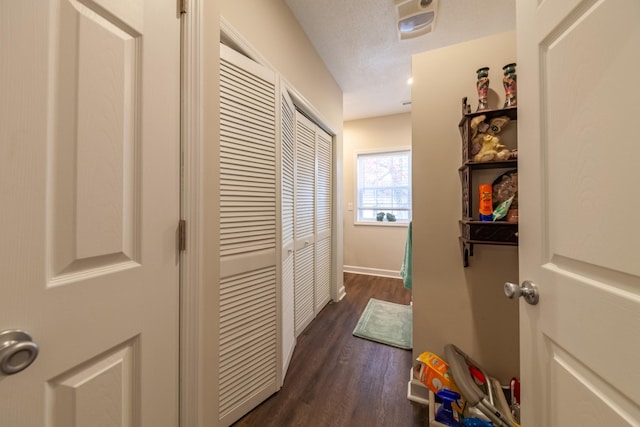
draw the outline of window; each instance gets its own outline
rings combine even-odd
[[[356,205],[356,223],[408,223],[411,219],[411,152],[409,148],[400,148],[402,149],[357,153],[356,168],[357,177],[356,182],[357,201]]]

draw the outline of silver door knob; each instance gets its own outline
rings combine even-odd
[[[0,333],[0,372],[5,375],[11,375],[19,372],[31,365],[38,355],[39,348],[37,344],[33,342],[31,336],[26,332],[19,330],[5,330]]]
[[[539,301],[539,293],[536,285],[532,282],[527,280],[520,285],[508,282],[504,283],[504,292],[507,297],[511,299],[522,297],[524,298],[526,302],[532,305],[536,305]]]

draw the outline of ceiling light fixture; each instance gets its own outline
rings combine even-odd
[[[396,6],[397,16],[397,25],[399,36],[401,40],[413,38],[426,34],[433,31],[437,12],[438,0],[394,0]]]

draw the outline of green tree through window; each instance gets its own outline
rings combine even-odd
[[[378,222],[379,214],[384,213],[383,222],[395,219],[396,222],[409,222],[411,218],[411,153],[409,149],[400,150],[357,153],[357,222]]]

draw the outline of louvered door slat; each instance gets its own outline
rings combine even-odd
[[[240,150],[237,154],[233,155],[223,152],[221,152],[221,162],[224,162],[225,167],[235,170],[258,171],[262,174],[266,174],[270,177],[275,177],[275,168],[267,162],[266,163],[264,157],[260,158],[248,159],[246,156],[242,157]]]
[[[229,173],[225,170],[221,171],[220,176],[222,182],[220,185],[221,190],[233,190],[237,187],[240,189],[249,189],[257,191],[261,191],[267,189],[270,197],[273,197],[275,181],[265,177],[263,178],[255,177],[255,181],[252,181],[250,176],[243,176],[239,175],[242,171],[243,167],[237,166],[233,173]],[[230,191],[228,192],[224,192],[225,197],[233,197],[234,193]],[[257,171],[257,167],[252,170]]]
[[[272,143],[269,139],[269,135],[267,132],[264,136],[258,133],[254,133],[250,139],[247,138],[244,131],[244,127],[240,126],[237,128],[230,126],[228,122],[225,124],[221,123],[221,128],[220,132],[221,136],[220,146],[238,146],[240,145],[250,147],[259,147],[267,150],[272,149]]]
[[[272,160],[267,157],[248,150],[244,150],[240,147],[221,147],[221,156],[226,160],[233,163],[243,165],[245,164],[269,171],[274,171]]]
[[[316,204],[316,218],[317,234],[331,229],[332,197],[332,144],[331,137],[319,129],[317,141],[317,171],[316,194],[317,201]]]
[[[283,242],[292,242],[294,237],[294,160],[295,138],[295,113],[285,93],[282,100],[282,130],[281,153],[282,175],[282,218]]]
[[[271,95],[272,87],[260,79],[252,78],[244,78],[241,80],[233,80],[239,76],[239,73],[227,72],[229,68],[222,68],[221,73],[220,85],[221,93],[221,100],[230,101],[239,107],[255,105],[257,111],[267,112],[271,106]],[[251,91],[247,92],[245,88],[251,86]]]
[[[282,286],[281,291],[281,326],[282,360],[280,381],[283,382],[295,347],[294,284],[294,251],[295,247],[294,236],[294,206],[295,188],[294,183],[295,175],[295,108],[289,95],[286,90],[281,93],[281,144],[280,148],[281,182],[281,234],[282,238],[281,259]]]
[[[260,390],[270,387],[275,381],[275,376],[268,373],[261,374],[257,371],[255,376],[251,374],[254,372],[247,372],[246,367],[247,361],[245,360],[243,365],[233,367],[233,369],[240,369],[242,372],[242,376],[234,377],[232,381],[220,382],[220,388],[224,388],[229,390],[228,396],[220,396],[220,406],[221,410],[234,407],[235,401],[250,401],[253,397],[253,392],[255,389]],[[260,363],[264,362],[268,366],[272,365],[276,359],[268,358],[263,358]],[[228,397],[233,395],[233,398]],[[231,370],[232,368],[227,369]]]
[[[222,236],[220,240],[224,240],[226,244],[232,247],[240,247],[244,246],[249,242],[255,244],[256,240],[256,236],[260,236],[266,232],[261,230],[251,233],[247,233],[246,236],[240,233],[229,233]],[[257,241],[269,246],[272,243],[270,239],[265,239],[265,241]]]
[[[275,260],[277,207],[276,202],[276,120],[275,74],[221,45],[220,100],[220,162],[219,169],[220,191],[220,267],[228,276],[220,277],[219,359],[219,417],[222,424],[229,425],[277,390],[277,315],[276,294],[277,270],[270,260]],[[261,369],[248,374],[246,368],[248,359],[257,354],[260,358]]]
[[[262,187],[272,188],[274,184],[274,179],[271,177],[255,171],[249,171],[245,172],[239,169],[235,169],[231,170],[226,168],[220,170],[220,177],[222,181],[221,186],[238,184],[243,185],[256,185]]]
[[[265,356],[273,358],[274,364],[270,366],[261,360],[262,372],[268,373],[272,372],[275,379],[275,322],[276,316],[275,293],[275,267],[270,267],[222,279],[220,285],[220,368],[221,376],[226,376],[231,378],[246,377],[246,372],[243,368],[246,364],[248,355],[253,354],[256,347],[262,346],[265,350]],[[221,414],[228,412],[236,405],[242,402],[244,394],[221,384],[220,396],[226,403],[221,402],[220,410]],[[255,391],[256,385],[250,381],[243,382],[241,378],[243,389]],[[260,317],[256,319],[254,313],[260,313]]]
[[[239,106],[233,104],[232,100],[223,100],[220,105],[226,112],[228,121],[224,125],[230,129],[236,128],[239,130],[249,126],[258,133],[268,132],[274,129],[273,123],[270,123],[269,120],[273,112],[269,110],[258,111],[254,105]],[[240,127],[235,126],[238,124],[244,125]]]
[[[254,251],[275,247],[275,220],[276,204],[275,184],[276,174],[275,151],[275,86],[229,62],[223,60],[221,67],[221,97],[225,100],[221,104],[221,128],[226,131],[221,133],[220,169],[221,219],[221,255],[225,256]],[[273,227],[265,228],[255,228],[259,225],[252,222],[263,214],[268,219],[274,218]],[[245,217],[243,222],[234,221],[232,232],[225,229],[231,225],[224,218]],[[243,233],[237,228],[246,228],[248,233]],[[255,214],[247,215],[247,211]]]
[[[275,220],[274,210],[270,209],[266,209],[263,207],[251,205],[253,206],[245,206],[242,210],[238,209],[232,209],[233,212],[229,213],[223,208],[220,213],[221,220],[226,224],[230,223],[234,223],[247,221],[251,221],[251,225],[255,225],[254,221],[262,221],[264,220],[271,221]]]
[[[220,387],[234,391],[228,395],[243,401],[247,394],[250,394],[254,387],[260,390],[263,381],[273,381],[274,376],[268,375],[262,377],[256,372],[247,372],[247,365],[251,359],[247,358],[234,365],[225,366],[225,374],[220,376]],[[228,397],[223,396],[220,403],[221,407],[229,406],[233,405],[234,401]],[[267,367],[275,362],[275,357],[266,356],[260,359],[261,365],[263,361]],[[263,346],[256,346],[254,352],[263,354],[267,348]],[[235,371],[241,371],[243,375],[232,375],[227,373]],[[247,384],[255,386],[248,389]],[[251,375],[255,373],[257,375]]]
[[[241,189],[237,189],[232,186],[225,186],[225,188],[229,189],[229,194],[233,194],[223,198],[223,202],[227,202],[227,206],[233,206],[234,201],[239,203],[234,206],[242,206],[247,204],[252,205],[253,201],[257,202],[264,206],[271,203],[271,201],[275,193],[272,191],[266,192],[262,192],[258,189],[251,191],[242,191]],[[246,202],[248,198],[250,201]]]
[[[296,239],[313,234],[314,230],[315,156],[315,126],[304,117],[298,114],[296,122],[296,188],[295,217]]]
[[[332,189],[332,137],[320,129],[317,129],[316,140],[317,173],[316,178],[316,218],[315,261],[315,308],[317,313],[327,304],[330,298],[331,274],[331,239]]]
[[[234,90],[240,95],[250,97],[261,98],[259,104],[268,107],[272,101],[271,95],[272,87],[271,83],[258,78],[253,74],[244,70],[240,67],[221,67],[220,73],[221,75],[221,85],[225,86],[227,90],[221,91],[222,96]],[[251,86],[252,90],[249,94],[245,90],[247,86]],[[234,99],[238,97],[237,95]]]
[[[221,128],[221,138],[220,147],[234,147],[242,149],[257,150],[255,149],[267,151],[273,150],[272,142],[268,140],[269,135],[264,136],[254,133],[249,140],[244,132],[245,129],[233,129],[228,127]]]
[[[249,233],[267,231],[272,231],[276,229],[270,224],[266,224],[264,225],[257,225],[250,227],[228,227],[223,231],[221,231],[221,235],[232,235],[236,233]]]
[[[320,311],[330,300],[331,268],[331,237],[316,242],[315,248],[316,252],[315,277],[315,305],[316,313]]]
[[[311,244],[310,246],[296,250],[295,255],[295,323],[296,335],[299,335],[315,316],[314,311],[314,248]]]
[[[315,253],[314,243],[315,221],[315,138],[316,126],[300,113],[296,111],[295,146],[295,249],[294,275],[295,327],[296,335],[299,335],[315,316],[314,309],[314,289],[315,275],[314,271]]]
[[[273,123],[269,122],[270,114],[270,108],[261,108],[260,103],[254,100],[247,102],[238,102],[239,100],[244,94],[238,93],[232,98],[227,96],[221,97],[220,103],[226,107],[231,111],[237,111],[239,114],[234,116],[243,120],[243,116],[250,116],[249,120],[253,123],[258,123],[269,129],[273,127]]]
[[[287,364],[293,353],[295,342],[295,324],[294,279],[294,255],[290,254],[282,261],[282,299],[283,303],[281,308],[283,319],[282,337],[283,341],[283,363]],[[283,368],[283,375],[286,374],[286,365]]]
[[[263,312],[263,316],[259,317],[255,322],[247,322],[228,326],[233,327],[234,333],[230,333],[221,340],[221,344],[225,346],[225,351],[220,353],[222,359],[229,354],[234,356],[226,360],[232,362],[236,360],[236,355],[240,352],[246,350],[247,346],[251,345],[253,350],[253,345],[256,340],[262,339],[264,333],[270,331],[270,324],[275,321],[275,315],[271,316],[265,316]],[[250,326],[251,330],[247,331]],[[221,365],[224,366],[224,361]]]

